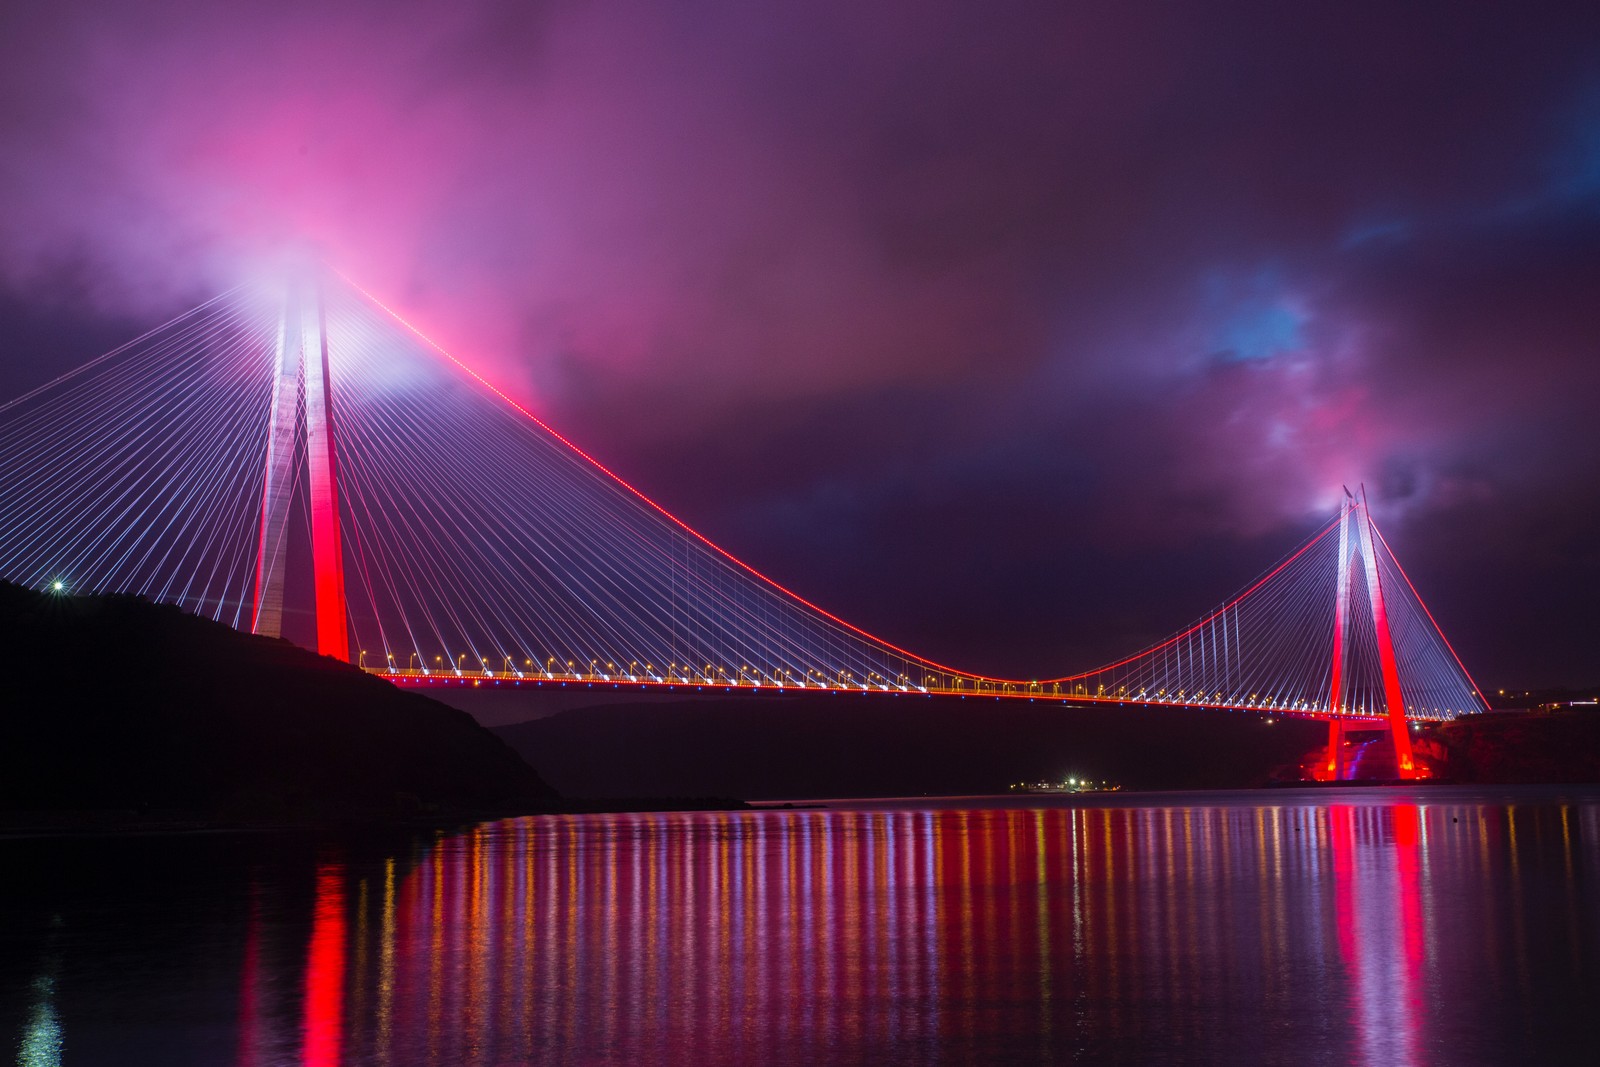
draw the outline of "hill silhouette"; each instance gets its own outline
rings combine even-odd
[[[1520,714],[1496,714],[1459,719],[1441,726],[1434,737],[1420,747],[1421,754],[1437,759],[1457,781],[1479,784],[1571,784],[1600,782],[1600,711],[1588,710],[1537,711]]]
[[[1084,707],[982,698],[791,693],[645,699],[573,708],[494,730],[516,749],[539,760],[552,785],[570,798],[709,794],[761,799],[982,794],[1004,792],[1012,782],[1082,777],[1119,783],[1130,790],[1240,788],[1301,780],[1301,771],[1324,758],[1328,727],[1320,722],[1193,707]],[[1412,739],[1417,753],[1440,779],[1483,784],[1600,782],[1600,711],[1481,715],[1427,726]],[[1391,780],[1397,774],[1384,729],[1371,727],[1349,734],[1352,744],[1368,741],[1358,769],[1364,780]]]
[[[1080,776],[1117,782],[1131,789],[1233,788],[1264,784],[1277,772],[1293,777],[1304,754],[1327,742],[1325,724],[1206,709],[1110,708],[948,697],[792,694],[612,704],[570,710],[494,730],[525,755],[537,754],[553,785],[569,797],[727,794],[753,799],[1003,793],[1011,782]]]
[[[134,811],[229,817],[341,817],[415,812],[506,812],[549,807],[558,797],[524,760],[467,714],[282,641],[249,635],[170,607],[127,596],[70,596],[42,593],[0,581],[0,649],[4,649],[5,699],[0,715],[0,812]]]

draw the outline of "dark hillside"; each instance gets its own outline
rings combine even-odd
[[[280,641],[247,635],[178,610],[130,597],[49,595],[0,582],[0,640],[5,666],[0,715],[0,812],[120,810],[273,816],[336,816],[436,808],[445,811],[519,810],[550,804],[556,795],[519,756],[465,713],[392,687],[351,667]]]
[[[1040,703],[912,696],[776,694],[762,697],[716,697],[698,702],[615,704],[566,711],[545,718],[496,729],[515,749],[538,756],[553,785],[568,796],[729,795],[752,799],[1004,792],[1010,782],[1077,775],[1119,782],[1128,788],[1230,788],[1263,784],[1277,771],[1293,774],[1304,754],[1327,742],[1323,723],[1202,709],[1082,708]]]
[[[1600,782],[1600,712],[1592,708],[1518,714],[1493,714],[1460,719],[1440,726],[1431,743],[1418,749],[1440,761],[1456,781],[1486,784],[1567,784]]]

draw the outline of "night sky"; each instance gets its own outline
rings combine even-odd
[[[12,395],[265,268],[286,245],[311,245],[697,528],[802,594],[894,642],[971,670],[1028,677],[1084,669],[1164,635],[1215,605],[1333,516],[1342,485],[1366,484],[1376,522],[1483,688],[1600,682],[1600,5],[1228,4],[644,3],[121,3],[0,7],[0,397]]]

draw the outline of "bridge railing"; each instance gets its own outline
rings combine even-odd
[[[410,687],[555,687],[572,685],[599,686],[644,691],[694,689],[699,691],[800,692],[843,694],[879,693],[943,697],[1055,702],[1063,704],[1187,708],[1251,712],[1271,716],[1307,718],[1337,718],[1353,724],[1384,722],[1381,716],[1348,712],[1331,713],[1326,705],[1269,699],[1236,701],[1212,694],[1177,694],[1119,693],[1059,681],[1026,683],[984,679],[926,678],[929,684],[871,683],[816,678],[741,675],[721,669],[656,673],[556,665],[547,670],[536,665],[494,668],[480,664],[478,668],[362,666],[367,673]]]

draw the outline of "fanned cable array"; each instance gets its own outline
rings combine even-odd
[[[368,661],[410,672],[688,684],[912,690],[932,685],[934,672],[953,674],[876,640],[781,589],[724,553],[618,479],[357,292],[339,287],[326,295],[334,432],[338,441],[347,551],[346,580],[353,635]]]
[[[237,289],[0,408],[0,577],[39,588],[141,593],[247,629],[267,618],[327,618],[332,589],[352,660],[405,684],[610,682],[614,684],[948,693],[1235,708],[1274,713],[1371,719],[1387,715],[1391,665],[1410,718],[1443,718],[1484,709],[1483,700],[1358,502],[1234,599],[1169,640],[1095,671],[1038,681],[1005,680],[944,667],[861,631],[764,577],[670,515],[356,287],[326,276],[303,307],[268,289]],[[263,575],[314,564],[315,579],[289,583],[282,610],[261,611]],[[312,542],[312,515],[337,511],[337,535]]]
[[[1373,527],[1380,580],[1387,608],[1401,690],[1405,697],[1407,717],[1425,719],[1448,719],[1462,713],[1474,713],[1489,710],[1486,702],[1374,523]]]
[[[1383,666],[1391,655],[1409,719],[1445,719],[1486,710],[1486,702],[1433,620],[1370,519],[1364,503],[1352,502],[1332,521],[1235,597],[1172,637],[1104,667],[1064,680],[1070,694],[1081,699],[1192,706],[1213,706],[1287,714],[1376,719],[1389,714]],[[1373,606],[1382,604],[1390,653]]]
[[[236,289],[18,398],[0,404],[0,577],[32,587],[77,591],[139,593],[236,626],[249,624],[242,611],[253,577],[270,369],[278,304],[265,294]]]

